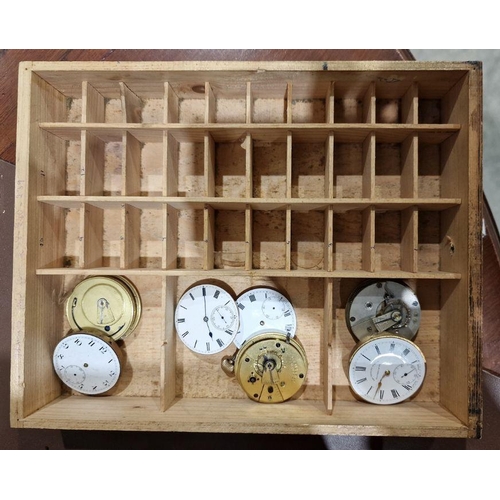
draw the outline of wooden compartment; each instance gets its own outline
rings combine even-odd
[[[481,374],[481,67],[473,63],[185,63],[71,63],[27,62],[20,65],[12,338],[11,426],[35,428],[454,437],[480,437],[482,421]],[[262,405],[249,400],[233,378],[226,377],[220,366],[222,356],[234,353],[230,348],[215,356],[196,356],[177,341],[173,319],[176,302],[188,287],[201,281],[220,283],[237,295],[252,286],[270,285],[286,293],[296,309],[298,333],[310,363],[303,393],[281,405]],[[422,306],[421,327],[415,340],[428,359],[428,376],[415,400],[383,408],[357,401],[348,387],[346,371],[349,354],[356,343],[344,322],[347,296],[365,279],[402,279],[416,291]],[[118,386],[106,397],[89,397],[66,391],[52,369],[51,356],[56,343],[70,330],[64,314],[64,300],[82,278],[98,275],[123,275],[135,284],[141,296],[143,314],[137,329],[121,343],[127,360]]]

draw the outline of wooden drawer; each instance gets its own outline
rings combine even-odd
[[[112,63],[29,62],[20,64],[18,120],[12,339],[11,426],[35,428],[458,437],[481,436],[481,229],[482,75],[479,63],[315,63],[206,62]],[[301,395],[280,405],[262,405],[248,399],[234,378],[227,377],[219,365],[223,355],[196,356],[176,340],[173,317],[176,301],[189,286],[201,280],[225,283],[236,295],[251,286],[265,284],[286,291],[297,311],[298,336],[307,354],[310,369]],[[428,360],[428,372],[423,388],[413,401],[382,407],[357,401],[349,389],[346,370],[349,354],[356,342],[346,327],[344,311],[349,294],[365,279],[402,279],[416,291],[422,305],[421,328],[415,340]],[[52,368],[52,349],[70,329],[64,314],[65,299],[79,280],[92,275],[124,275],[137,286],[144,306],[138,329],[121,344],[126,356],[124,372],[111,396],[91,397],[66,392]]]

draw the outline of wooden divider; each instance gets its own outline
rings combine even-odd
[[[128,196],[139,196],[141,193],[141,186],[140,182],[141,176],[141,152],[143,144],[139,141],[133,135],[126,131],[123,135],[122,144],[123,144],[122,167],[122,194]]]
[[[334,287],[334,281],[331,277],[324,280],[324,301],[323,324],[323,333],[321,341],[322,373],[323,397],[324,405],[326,413],[330,415],[333,411],[333,380],[332,351],[333,339],[335,335],[335,326]]]
[[[247,82],[246,85],[246,109],[245,122],[249,125],[252,121],[253,104],[252,99],[252,93],[251,82]]]
[[[372,124],[376,123],[376,100],[375,83],[371,81],[363,99],[363,122],[365,123]]]

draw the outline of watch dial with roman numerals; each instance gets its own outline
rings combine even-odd
[[[237,298],[236,304],[238,308],[240,319],[240,327],[238,332],[234,339],[234,344],[239,348],[250,338],[263,331],[263,330],[280,332],[291,337],[295,336],[297,325],[295,310],[289,300],[282,294],[275,289],[264,287],[247,290]]]
[[[98,395],[109,391],[118,381],[121,371],[121,352],[118,346],[111,338],[88,332],[77,332],[66,337],[57,344],[53,354],[53,365],[56,373],[65,385],[74,390],[87,395]]]
[[[239,327],[239,317],[235,302],[229,293],[219,286],[209,284],[195,285],[186,291],[180,299],[177,305],[174,318],[177,334],[184,345],[194,352],[206,355],[214,354],[222,351],[231,345]]]
[[[393,335],[376,335],[363,340],[354,350],[349,361],[349,382],[354,393],[362,399],[368,402],[381,405],[391,405],[407,400],[415,395],[422,385],[426,374],[426,362],[423,353],[412,341]]]

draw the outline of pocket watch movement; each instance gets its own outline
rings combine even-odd
[[[352,293],[346,305],[345,311],[347,327],[353,336],[360,340],[368,336],[386,332],[395,334],[411,340],[415,337],[420,325],[421,310],[419,301],[413,290],[404,283],[389,281],[378,281],[363,285]]]
[[[242,347],[236,354],[234,361],[234,374],[240,385],[250,399],[262,403],[280,403],[293,397],[302,387],[306,378],[308,366],[305,350],[297,339],[289,337],[281,332],[271,332],[267,331],[259,334],[247,340]]]
[[[100,332],[111,337],[115,340],[124,339],[134,331],[138,324],[141,316],[141,300],[138,292],[134,285],[124,277],[94,276],[85,279],[76,285],[66,302],[66,316],[73,331],[91,330]]]

